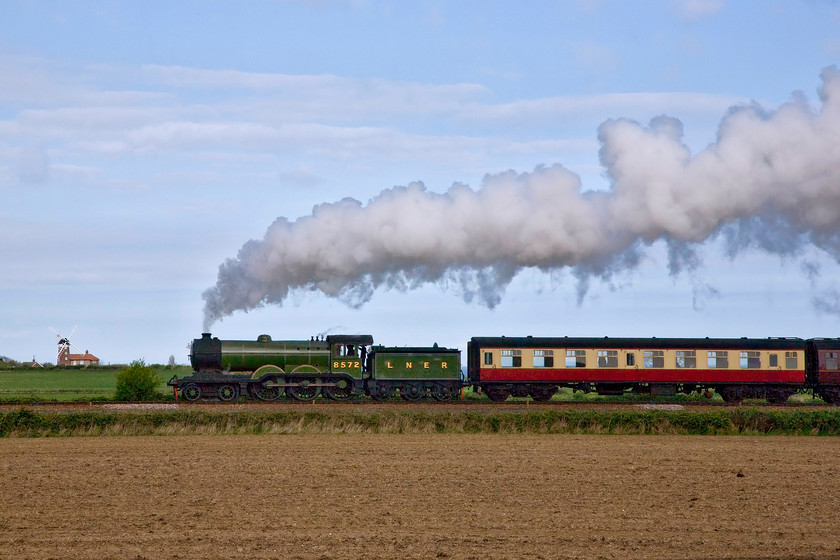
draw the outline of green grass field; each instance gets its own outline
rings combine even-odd
[[[0,402],[66,401],[111,400],[115,392],[115,378],[121,368],[115,367],[64,369],[57,368],[0,370]],[[158,391],[164,395],[172,395],[171,388],[166,386],[166,381],[174,374],[181,376],[191,373],[191,368],[183,366],[166,369],[162,368],[157,369],[160,380]]]

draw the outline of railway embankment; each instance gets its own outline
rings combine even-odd
[[[816,408],[725,407],[707,409],[644,406],[596,408],[532,407],[458,407],[368,406],[357,407],[301,406],[276,409],[164,405],[152,403],[148,405],[111,407],[106,406],[54,409],[25,406],[0,409],[0,437],[139,436],[162,435],[310,434],[600,434],[623,435],[752,435],[840,436],[840,409],[824,407]]]

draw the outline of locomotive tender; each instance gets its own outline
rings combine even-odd
[[[827,403],[840,404],[840,339],[770,338],[766,339],[678,338],[605,338],[473,337],[467,344],[467,380],[461,378],[460,350],[437,347],[374,347],[371,335],[336,335],[299,341],[273,341],[269,335],[260,335],[256,341],[222,341],[206,332],[191,344],[190,358],[195,374],[168,382],[189,402],[210,397],[229,402],[244,394],[258,400],[273,401],[283,394],[298,401],[311,401],[320,395],[341,402],[363,394],[380,401],[398,395],[411,402],[427,397],[449,401],[466,385],[485,393],[492,401],[501,402],[511,396],[546,401],[561,387],[602,394],[619,394],[629,391],[665,396],[696,391],[718,392],[726,402],[738,403],[747,398],[764,398],[773,403],[783,403],[794,393],[810,388]]]

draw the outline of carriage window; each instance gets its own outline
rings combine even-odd
[[[533,361],[533,367],[554,367],[553,358],[553,350],[534,350]]]
[[[654,350],[645,350],[643,353],[643,368],[664,368],[664,351]]]
[[[759,352],[755,351],[741,351],[740,354],[740,369],[756,369],[760,368],[760,356]]]
[[[785,355],[786,369],[798,369],[798,363],[797,352],[786,352]]]
[[[825,368],[828,370],[836,370],[840,369],[840,353],[836,352],[825,352],[826,363]]]
[[[696,351],[676,351],[675,355],[676,367],[679,368],[696,368]]]
[[[778,367],[778,355],[776,354],[770,354],[769,357],[769,366],[772,367]]]
[[[586,359],[585,350],[566,350],[565,367],[569,368],[580,367],[586,367]]]
[[[626,355],[626,365],[629,366],[635,366],[635,354],[629,351]]]
[[[485,352],[484,355],[484,365],[492,365],[493,363],[493,353],[491,352]]]
[[[597,350],[598,362],[598,367],[618,367],[618,350]]]
[[[708,351],[708,368],[715,369],[724,369],[728,368],[728,351]]]
[[[521,350],[501,350],[501,367],[521,367]]]

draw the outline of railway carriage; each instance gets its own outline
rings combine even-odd
[[[808,384],[826,402],[840,405],[840,339],[836,338],[821,338],[807,340],[808,349],[807,356]]]
[[[473,337],[468,344],[469,382],[478,387],[493,401],[503,401],[510,396],[528,396],[538,401],[549,400],[559,386],[605,394],[619,394],[629,390],[665,396],[707,389],[716,391],[728,402],[739,402],[745,398],[766,398],[772,402],[785,402],[790,395],[806,386],[806,341],[796,338],[749,339],[677,338],[545,338]]]

